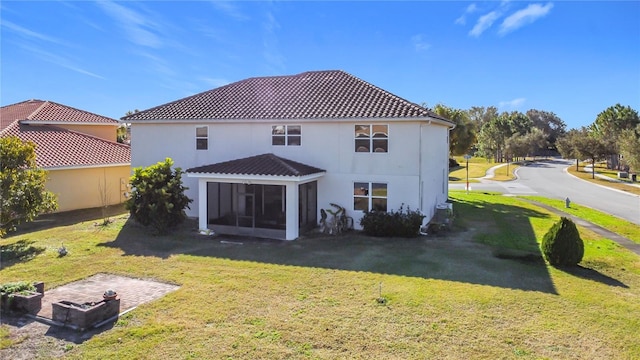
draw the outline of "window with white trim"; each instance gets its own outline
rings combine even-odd
[[[354,210],[358,211],[387,211],[387,183],[358,182],[354,182],[354,189],[353,193],[354,201]]]
[[[272,125],[272,145],[277,146],[301,146],[301,125]]]
[[[205,150],[209,149],[209,127],[207,126],[196,126],[196,150]]]
[[[388,125],[370,124],[362,124],[360,125],[355,125],[355,131],[354,135],[355,139],[355,152],[369,152],[388,153]]]
[[[208,148],[208,126],[202,126],[200,127],[196,127],[196,149],[199,150],[207,150]]]

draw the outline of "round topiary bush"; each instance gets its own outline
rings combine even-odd
[[[573,221],[563,216],[559,221],[554,224],[545,235],[542,240],[541,247],[543,255],[552,266],[575,266],[582,260],[584,253],[584,245],[577,228]]]

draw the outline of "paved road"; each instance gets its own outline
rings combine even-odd
[[[619,191],[608,189],[574,177],[565,172],[566,167],[576,164],[569,161],[561,160],[550,160],[548,161],[539,161],[532,165],[521,167],[517,170],[518,180],[503,182],[484,180],[480,183],[470,183],[471,190],[494,191],[517,195],[538,195],[551,198],[562,199],[568,197],[573,202],[606,212],[640,225],[640,196],[628,194]],[[450,189],[464,190],[465,184],[449,184]]]

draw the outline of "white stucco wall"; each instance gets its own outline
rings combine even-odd
[[[447,200],[448,154],[447,127],[418,121],[404,122],[375,122],[389,125],[389,153],[355,153],[354,124],[371,124],[371,121],[345,122],[289,122],[285,124],[300,124],[302,131],[301,146],[271,146],[271,127],[285,122],[237,123],[216,124],[204,122],[198,123],[165,124],[151,123],[133,123],[131,127],[132,139],[132,167],[148,166],[171,156],[177,166],[183,169],[262,154],[269,153],[326,170],[326,175],[318,180],[318,208],[329,208],[331,202],[343,205],[357,226],[362,213],[353,211],[353,182],[382,182],[388,184],[388,209],[398,209],[403,203],[414,209],[419,209],[430,218],[437,204]],[[198,184],[196,179],[184,176],[183,181],[188,188],[187,195],[194,200],[187,212],[189,216],[198,216]],[[209,125],[209,150],[196,150],[195,139],[195,127]]]

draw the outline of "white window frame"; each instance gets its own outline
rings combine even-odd
[[[354,151],[357,153],[389,153],[389,128],[390,128],[389,124],[354,124]],[[386,126],[386,138],[376,138],[373,131],[374,127],[378,127],[381,126]],[[357,126],[367,126],[369,129],[369,135],[366,137],[359,137],[355,134]],[[380,147],[376,148],[374,146],[375,142],[382,140],[386,141],[386,150]],[[358,143],[362,143],[364,140],[368,140],[368,151],[360,151],[358,150],[365,146],[359,146]],[[378,149],[383,149],[383,151],[375,151]]]
[[[302,126],[298,124],[294,124],[288,125],[281,124],[277,125],[271,125],[272,146],[301,146],[302,140]],[[277,144],[273,142],[278,137],[284,137],[284,144]],[[296,127],[299,129],[299,133],[295,133],[291,134],[289,129],[294,127]],[[280,127],[284,129],[284,133],[275,133],[275,130]],[[297,143],[290,141],[295,138],[299,140]]]
[[[196,145],[196,150],[208,150],[209,146],[208,147],[209,141],[209,128],[208,124],[203,126],[197,126],[195,127],[196,135],[195,133]],[[206,135],[199,135],[198,132],[199,129],[206,129]],[[205,145],[204,149],[200,147],[201,140],[206,140]]]
[[[368,181],[353,181],[353,198],[352,207],[354,211],[359,211],[363,212],[367,211],[371,211],[373,207],[373,199],[384,199],[386,202],[386,211],[388,211],[388,199],[389,195],[388,192],[389,184],[385,182],[381,182],[375,181],[376,182]],[[374,195],[373,190],[373,184],[381,184],[385,186],[386,190],[386,195],[384,196]],[[355,207],[355,199],[367,199],[367,210],[357,209]],[[365,184],[368,186],[363,190],[365,194],[356,194],[356,184]]]

